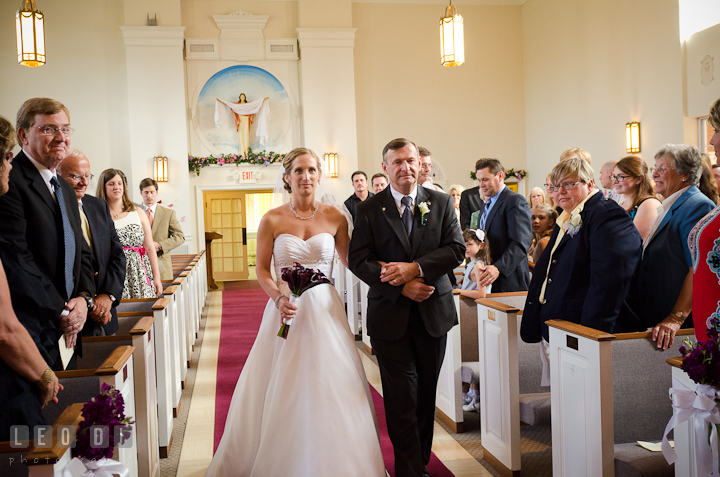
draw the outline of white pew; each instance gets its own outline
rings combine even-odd
[[[372,347],[370,336],[368,334],[367,329],[368,331],[367,322],[368,298],[369,286],[361,281],[359,282],[360,288],[360,308],[362,339],[363,345],[366,352],[371,355],[374,354]]]
[[[635,440],[660,441],[666,424],[673,412],[667,391],[671,386],[671,377],[666,371],[666,357],[677,355],[683,337],[693,333],[692,329],[681,330],[676,337],[674,345],[665,352],[659,351],[647,332],[614,334],[606,333],[561,320],[550,320],[550,359],[552,398],[553,475],[559,477],[573,477],[581,474],[590,477],[613,477],[617,470],[632,468],[645,469],[652,468],[651,475],[669,474],[673,472],[660,453],[651,453],[634,445]]]
[[[436,411],[439,418],[456,433],[464,432],[463,423],[461,368],[462,363],[461,356],[461,334],[459,323],[448,332],[445,353],[438,379],[436,398]],[[455,289],[453,296],[456,312],[459,317],[460,299],[459,293]]]
[[[179,353],[175,346],[175,333],[174,319],[170,315],[170,301],[167,297],[156,300],[131,300],[123,301],[119,306],[118,317],[137,316],[144,316],[148,314],[146,306],[150,305],[150,311],[155,320],[154,324],[156,333],[155,348],[159,431],[158,429],[158,438],[160,457],[164,458],[168,456],[169,448],[172,443],[173,417],[177,415],[179,402],[174,402],[173,396],[181,394],[180,387],[180,381],[175,379],[176,375],[173,371],[175,360],[179,360]],[[122,307],[141,307],[138,311],[124,312]]]
[[[674,440],[674,448],[677,455],[677,459],[674,464],[676,477],[707,477],[699,473],[699,466],[696,457],[696,439],[694,427],[695,423],[694,416],[690,419],[675,427],[673,432]],[[693,391],[697,388],[697,384],[680,368],[682,361],[682,357],[677,357],[666,360],[672,367],[671,375],[687,388]]]
[[[359,289],[358,281],[359,281],[349,269],[345,269],[346,273],[345,283],[346,285],[346,311],[351,332],[357,337],[360,333],[361,318],[358,312],[360,300],[358,291]]]

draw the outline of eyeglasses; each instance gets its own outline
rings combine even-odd
[[[614,182],[622,182],[630,176],[626,175],[622,175],[621,174],[617,175],[610,175],[610,179]]]
[[[55,136],[59,131],[65,137],[69,137],[76,131],[72,128],[67,126],[60,127],[47,125],[42,127],[32,126],[40,131],[43,135],[50,136]]]
[[[581,183],[585,183],[585,181],[578,181],[574,182],[567,182],[563,183],[560,185],[549,185],[548,188],[551,192],[556,192],[560,190],[560,188],[561,188],[567,191],[568,190],[572,189],[577,185]]]
[[[650,168],[650,172],[652,173],[656,172],[659,174],[663,174],[667,172],[672,169],[663,166],[659,168],[652,167],[654,168]]]
[[[84,178],[85,179],[89,181],[90,181],[94,178],[94,174],[87,174],[83,175],[77,174],[68,174],[67,177],[68,178],[72,179],[74,181],[78,181]]]

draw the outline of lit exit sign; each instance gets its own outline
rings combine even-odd
[[[240,182],[256,182],[255,173],[255,171],[251,170],[240,170],[237,174],[237,180]]]

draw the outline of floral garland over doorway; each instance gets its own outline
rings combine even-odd
[[[212,165],[239,165],[241,164],[270,166],[270,164],[281,163],[286,155],[277,153],[272,151],[268,152],[264,150],[256,153],[249,148],[247,156],[242,156],[238,154],[221,154],[217,156],[212,155],[203,157],[188,155],[188,162],[189,170],[196,173],[199,177],[202,168]]]

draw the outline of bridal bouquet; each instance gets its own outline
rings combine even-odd
[[[287,284],[290,290],[291,294],[289,298],[290,303],[295,303],[302,293],[317,285],[331,282],[321,271],[306,268],[296,261],[294,267],[281,268],[281,277]],[[283,323],[277,336],[286,339],[291,324],[293,319],[289,319],[283,318]]]

